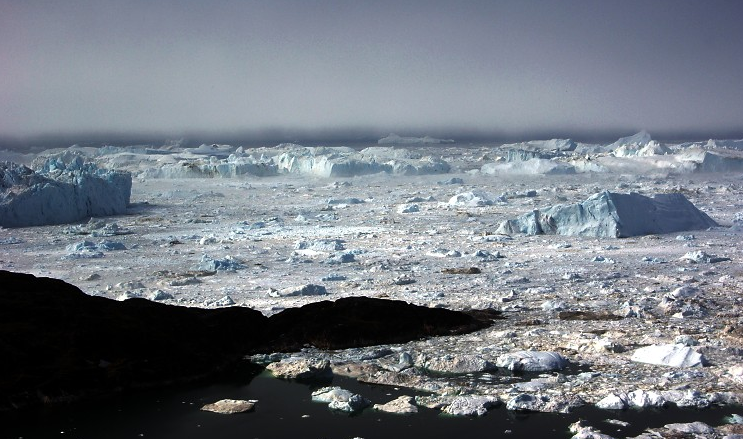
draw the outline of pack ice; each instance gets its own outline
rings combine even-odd
[[[42,163],[38,172],[25,166],[9,162],[0,163],[0,227],[19,227],[69,223],[93,216],[108,216],[124,213],[130,200],[132,182],[131,175],[126,172],[99,169],[93,163],[85,163],[79,155],[63,158],[54,158]]]
[[[538,209],[514,219],[505,221],[500,225],[498,232],[506,234],[521,233],[533,235],[544,234],[616,238],[704,229],[717,226],[716,222],[699,210],[681,193],[657,194],[652,197],[647,197],[637,193],[622,194],[604,191],[592,196],[580,203],[564,205],[560,204],[541,210]]]

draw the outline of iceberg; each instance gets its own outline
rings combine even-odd
[[[42,163],[39,171],[10,162],[0,163],[0,227],[19,227],[71,223],[85,218],[116,215],[125,213],[130,200],[132,182],[131,173],[100,169],[91,163],[87,163],[79,156],[69,156],[65,158],[54,158]]]
[[[515,219],[504,221],[498,229],[498,233],[506,234],[521,233],[532,235],[545,234],[617,238],[703,229],[717,226],[716,222],[699,210],[680,193],[658,194],[648,197],[636,193],[622,194],[604,191],[590,197],[581,203],[563,205],[559,204],[542,210],[534,210]]]
[[[311,175],[319,177],[351,177],[383,173],[394,175],[423,175],[449,173],[450,165],[443,160],[432,157],[413,158],[412,154],[403,150],[391,150],[384,148],[369,148],[359,152],[347,147],[302,147],[296,146],[273,158],[279,171],[287,174]]]
[[[577,169],[572,165],[556,161],[537,158],[530,158],[532,159],[509,161],[508,163],[488,163],[483,165],[480,170],[482,174],[491,175],[505,174],[516,175],[552,175],[575,174]]]
[[[141,176],[145,178],[164,178],[168,179],[187,178],[232,178],[245,175],[258,176],[273,176],[278,174],[277,166],[269,161],[257,160],[250,156],[245,157],[231,153],[225,160],[212,156],[207,159],[199,158],[179,160],[173,163],[166,163],[159,167],[146,169]]]
[[[511,162],[526,161],[534,159],[551,159],[572,154],[577,147],[577,143],[570,139],[552,139],[548,140],[534,140],[526,142],[500,145],[499,149],[502,154],[502,159],[506,162]]]
[[[710,149],[731,149],[736,150],[743,151],[743,139],[730,139],[724,140],[710,139],[705,146],[705,148]]]
[[[694,147],[686,150],[679,154],[679,162],[693,164],[693,168],[694,172],[707,173],[739,172],[743,170],[743,151],[732,149],[716,149],[708,150]]]
[[[661,155],[672,154],[672,150],[664,145],[658,143],[658,142],[652,140],[643,145],[638,143],[626,144],[623,145],[613,151],[614,156],[619,157],[646,157],[656,155]]]
[[[612,151],[625,145],[635,145],[641,147],[639,148],[646,146],[652,139],[650,135],[647,131],[643,130],[631,136],[624,137],[619,139],[606,147]]]

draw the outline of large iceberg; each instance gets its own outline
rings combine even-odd
[[[350,177],[382,173],[386,173],[394,175],[422,175],[448,173],[450,169],[450,165],[441,159],[430,157],[413,158],[407,151],[382,148],[375,149],[369,148],[359,152],[347,147],[305,147],[297,146],[287,150],[283,153],[274,158],[279,171],[292,174],[311,175],[319,177]]]
[[[639,148],[643,147],[650,143],[652,139],[650,135],[647,131],[643,130],[631,136],[624,137],[619,139],[613,143],[607,146],[608,149],[613,150],[621,147],[627,145],[633,145]]]
[[[708,172],[738,172],[743,171],[743,151],[732,149],[724,149],[720,148],[707,150],[701,148],[693,147],[687,149],[679,154],[679,161],[694,164],[694,171],[703,173]]]
[[[507,162],[522,160],[522,161],[536,158],[549,159],[564,155],[575,150],[578,144],[570,139],[551,139],[549,140],[534,140],[525,142],[510,144],[505,144],[500,147],[504,154],[504,158]]]
[[[68,223],[94,216],[107,216],[125,213],[130,200],[132,182],[131,173],[100,169],[91,163],[85,163],[81,157],[72,155],[63,157],[52,158],[41,164],[39,171],[10,162],[0,163],[0,227],[18,227]]]
[[[580,203],[572,204],[560,204],[541,210],[536,210],[515,219],[505,221],[500,226],[497,232],[506,234],[523,233],[532,235],[545,234],[617,238],[703,229],[716,226],[716,222],[699,210],[680,193],[658,194],[648,197],[636,193],[622,194],[603,191]]]
[[[724,149],[732,149],[736,150],[743,151],[743,139],[733,139],[721,140],[711,139],[706,143],[705,148],[710,149],[717,149],[715,148]]]
[[[646,157],[650,156],[671,154],[672,150],[666,146],[658,143],[658,142],[652,140],[643,145],[637,143],[625,144],[623,145],[613,151],[613,155],[617,157]]]
[[[231,153],[225,160],[214,156],[205,159],[199,157],[180,160],[170,163],[165,163],[158,167],[148,168],[140,175],[145,178],[232,178],[245,175],[260,176],[273,176],[278,174],[277,166],[269,160],[258,160],[250,156],[243,156]]]

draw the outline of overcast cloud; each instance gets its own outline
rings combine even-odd
[[[502,133],[581,132],[619,129],[710,133],[743,131],[743,1],[493,1],[370,1],[310,0],[296,1],[92,0],[42,1],[0,0],[0,135],[15,136],[99,131],[176,133],[200,131],[251,131],[278,128],[301,130],[363,128],[403,134],[471,130]]]

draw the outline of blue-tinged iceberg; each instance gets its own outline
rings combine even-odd
[[[70,223],[90,217],[110,216],[125,213],[130,200],[132,181],[131,175],[127,172],[100,169],[91,163],[85,163],[81,157],[52,158],[41,164],[38,171],[10,162],[0,162],[0,227],[20,227]]]
[[[498,232],[506,234],[521,233],[532,235],[547,234],[618,238],[704,229],[717,226],[716,222],[699,210],[681,193],[657,194],[652,197],[647,197],[637,193],[621,194],[604,191],[590,197],[581,203],[569,204],[560,204],[541,210],[535,210],[512,220],[507,220],[500,225]]]

